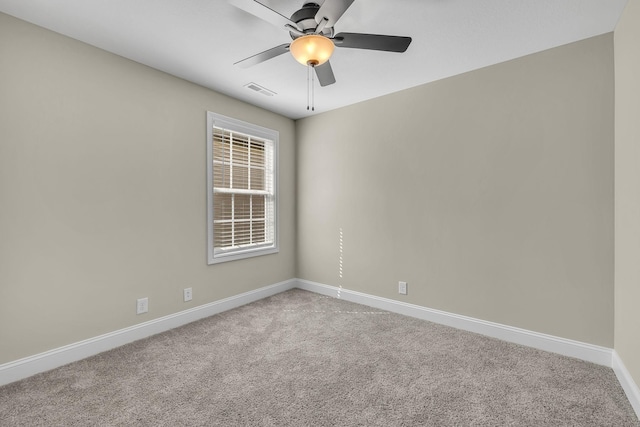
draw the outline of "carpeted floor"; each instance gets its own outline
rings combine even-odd
[[[507,426],[640,426],[612,370],[608,368],[300,290],[292,290],[0,388],[0,426]]]

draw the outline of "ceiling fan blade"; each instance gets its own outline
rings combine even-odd
[[[316,14],[315,19],[318,24],[320,24],[322,20],[326,18],[327,22],[326,21],[325,27],[333,27],[334,25],[351,5],[355,0],[325,0],[324,2]]]
[[[233,64],[243,68],[248,68],[255,65],[268,60],[285,53],[289,51],[289,44],[287,43],[270,49],[239,61]]]
[[[245,11],[274,25],[281,28],[289,28],[289,26],[299,30],[297,24],[281,14],[256,0],[229,0],[229,3],[238,8]]]
[[[317,77],[319,82],[322,87],[330,85],[335,83],[336,81],[332,68],[329,61],[328,61],[323,64],[314,67]]]
[[[340,47],[365,49],[395,52],[405,52],[412,41],[411,37],[382,35],[353,33],[338,33],[333,39],[335,46]]]

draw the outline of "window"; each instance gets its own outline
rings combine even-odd
[[[277,224],[276,169],[279,132],[209,112],[207,117],[208,197],[208,260],[210,264],[278,252],[277,237]]]

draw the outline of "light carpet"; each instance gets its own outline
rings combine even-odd
[[[300,290],[293,290],[193,323],[0,388],[0,426],[10,426],[640,426],[638,420],[611,369],[594,364]]]

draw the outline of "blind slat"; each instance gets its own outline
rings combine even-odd
[[[244,134],[214,127],[213,132],[213,197],[214,249],[218,251],[228,251],[239,248],[272,244],[275,232],[273,178],[273,141],[254,137]]]

